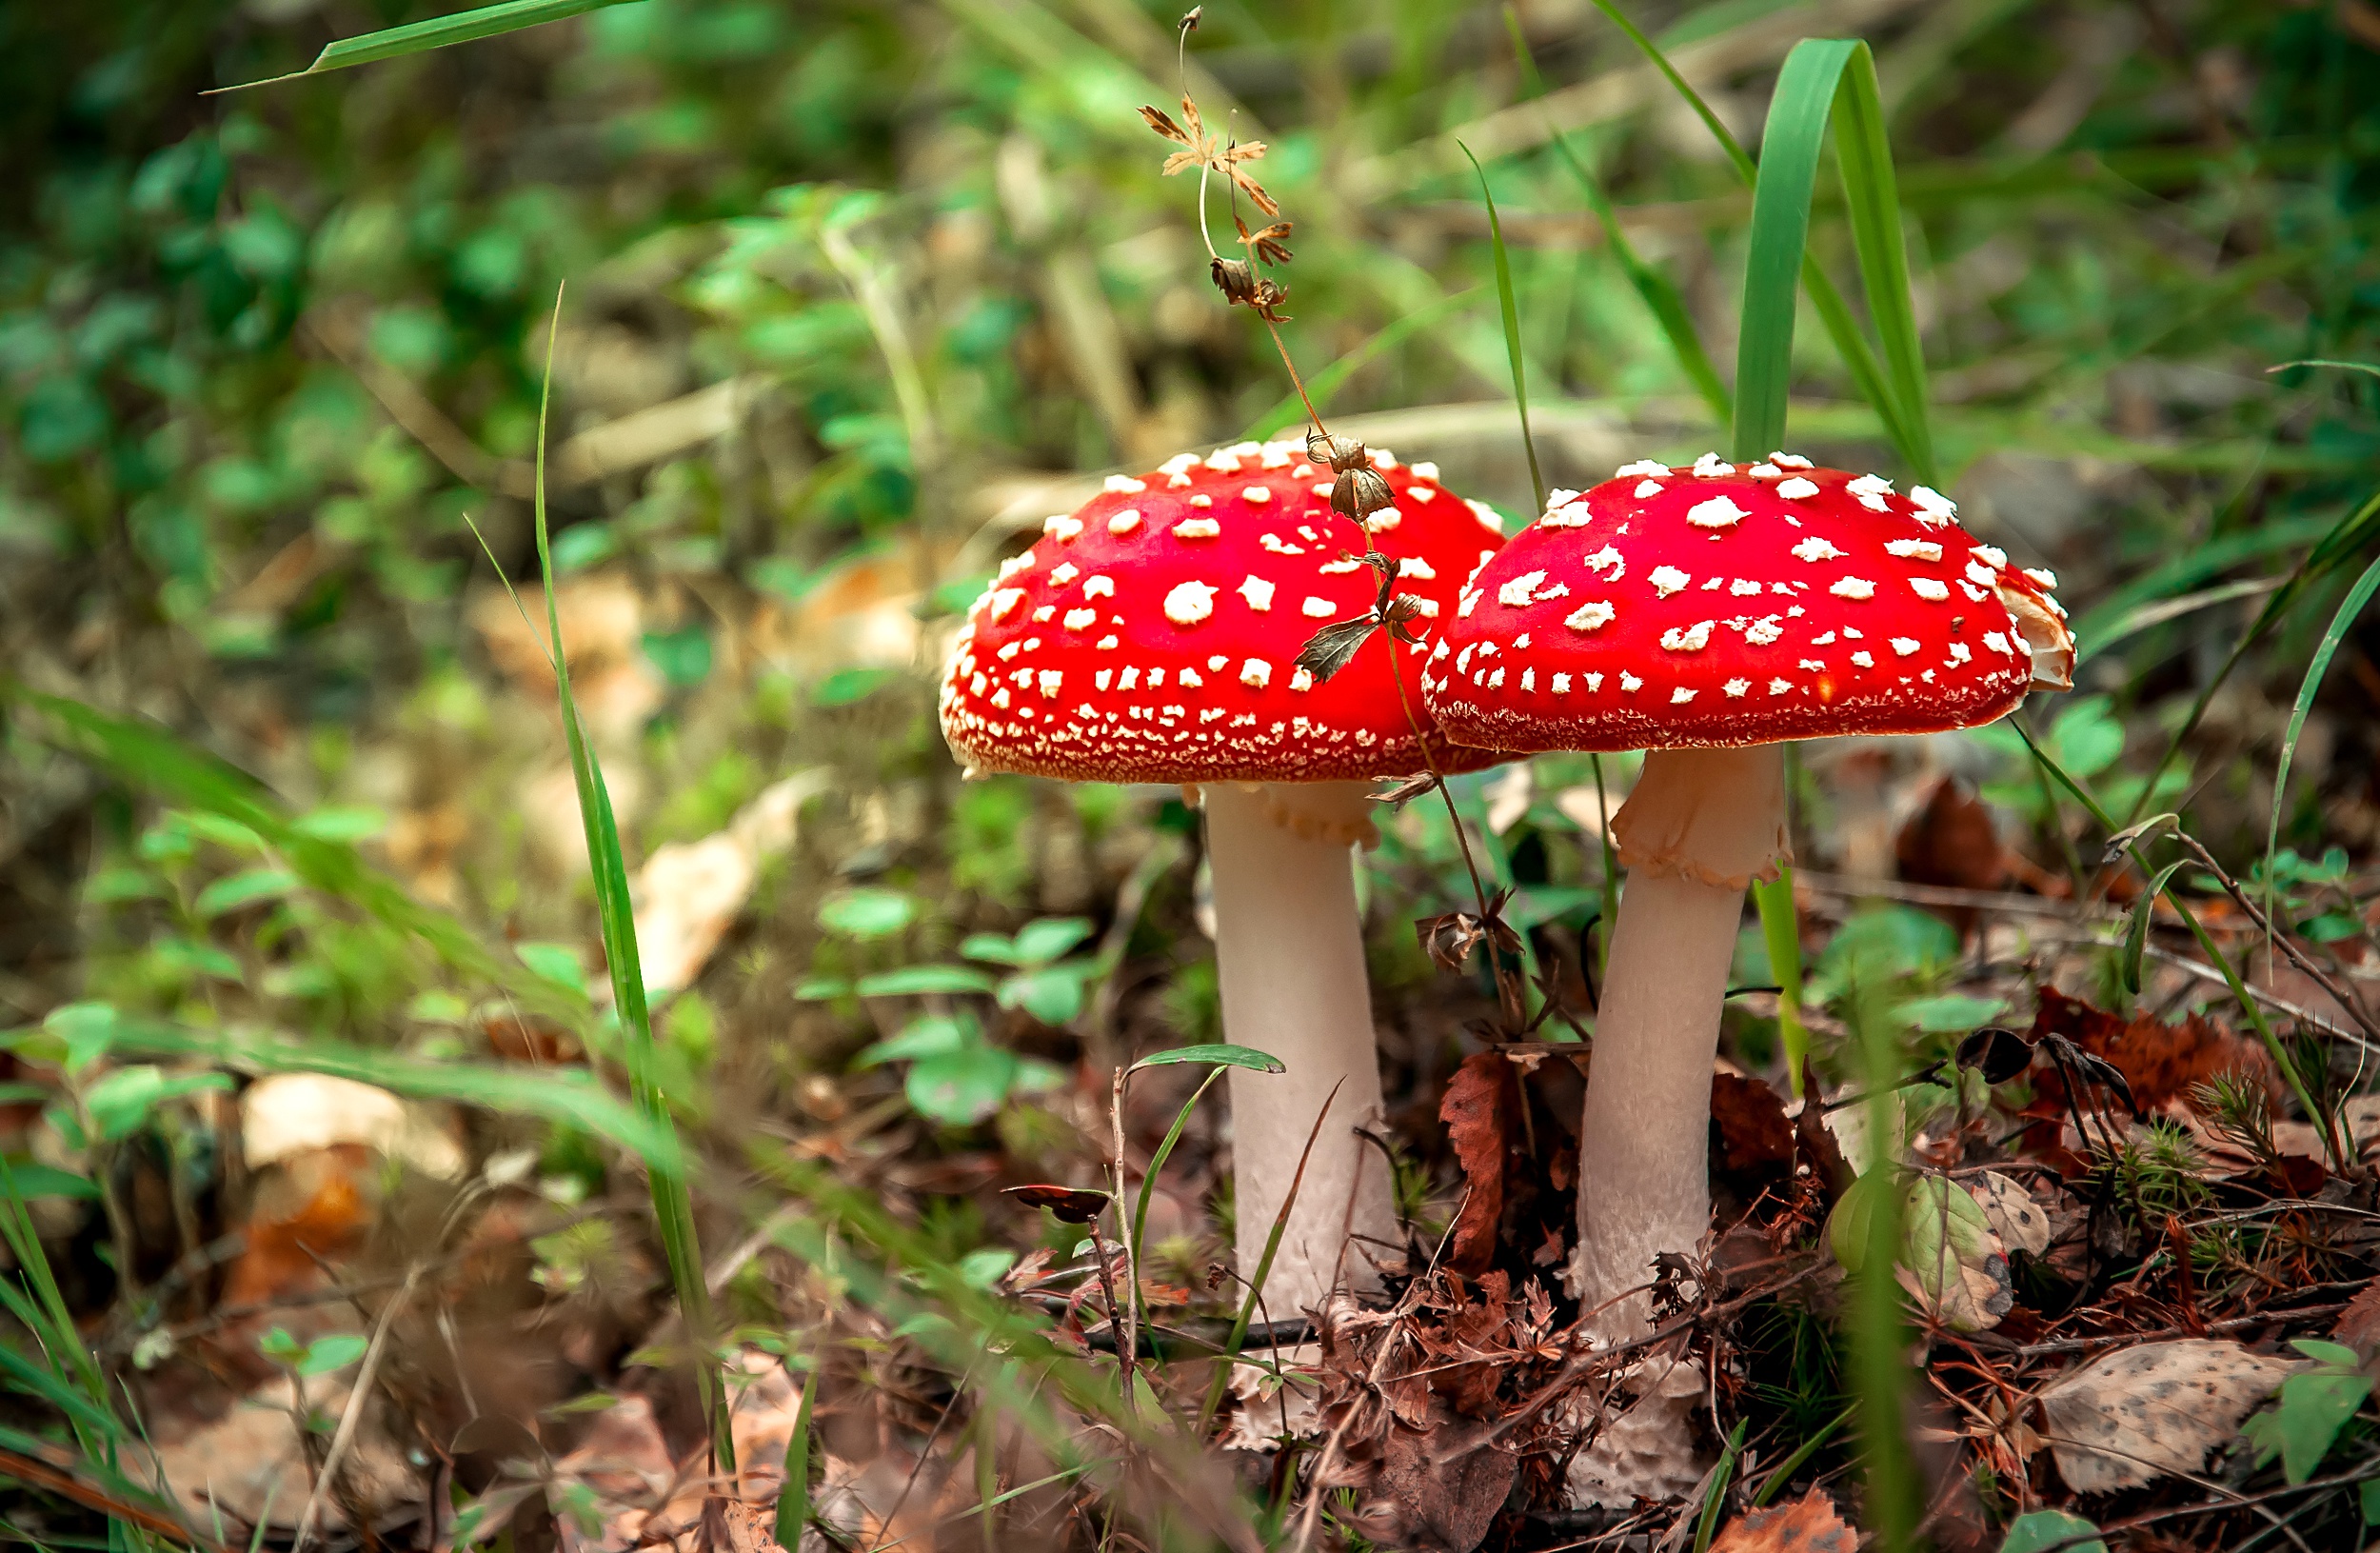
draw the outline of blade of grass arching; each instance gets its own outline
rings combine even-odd
[[[809,1469],[812,1416],[817,1372],[814,1367],[804,1373],[792,1434],[787,1443],[783,1463],[784,1477],[776,1513],[775,1539],[782,1548],[799,1548],[811,1519]]]
[[[1302,1178],[1319,1133],[1340,1085],[1335,1084],[1319,1112],[1303,1149],[1289,1189],[1276,1216],[1257,1267],[1248,1278],[1247,1291],[1227,1339],[1200,1413],[1193,1438],[1203,1442],[1243,1342],[1302,1184]]]
[[[1777,986],[1777,1023],[1793,1097],[1801,1098],[1803,1089],[1803,1068],[1809,1046],[1808,1029],[1800,1016],[1803,978],[1801,941],[1791,865],[1783,864],[1775,881],[1755,882],[1751,888],[1772,972]]]
[[[2218,690],[2250,651],[2292,610],[2306,587],[2361,550],[2380,533],[2380,492],[2376,492],[2330,529],[2270,597],[2250,628],[2232,647],[2220,667],[2200,689],[2181,724],[2174,730],[2122,823],[2130,825],[2139,814],[2183,745],[2197,727]]]
[[[1478,175],[1490,225],[1493,261],[1521,434],[1538,510],[1543,511],[1547,494],[1530,426],[1523,348],[1508,254],[1501,233],[1500,223],[1483,169],[1466,146],[1462,148]]]
[[[1732,420],[1732,399],[1701,342],[1681,294],[1664,272],[1644,261],[1627,237],[1608,194],[1572,148],[1566,135],[1549,124],[1550,143],[1582,192],[1604,235],[1605,245],[1662,331],[1680,368],[1723,426]],[[1545,89],[1514,8],[1507,4],[1503,13],[1522,73],[1524,100],[1542,96]]]
[[[545,488],[545,466],[553,356],[563,304],[559,290],[550,327],[540,401],[533,501],[534,529],[545,607],[548,645],[596,893],[600,926],[631,1085],[639,1105],[657,1126],[674,1134],[674,1125],[660,1084],[623,849],[605,782],[574,702],[556,598]],[[732,1476],[737,1465],[724,1386],[711,1359],[714,1327],[686,1172],[647,1172],[658,1229],[691,1349],[695,1377],[709,1425],[716,1471]]]
[[[480,40],[588,12],[629,0],[507,0],[502,3],[334,41],[323,49],[307,69],[273,78],[215,89],[204,95],[238,91]]]
[[[2376,558],[2358,578],[2332,617],[2308,667],[2292,707],[2276,767],[2271,810],[2269,818],[2265,873],[2268,893],[2266,906],[2269,924],[2275,914],[2274,866],[2277,853],[2277,835],[2286,803],[2288,780],[2295,750],[2313,700],[2343,640],[2380,586],[2380,558]]]
[[[1718,1463],[1713,1471],[1709,1492],[1701,1508],[1693,1543],[1693,1553],[1708,1553],[1716,1529],[1733,1472],[1740,1454],[1742,1444],[1749,1424],[1748,1420],[1739,1422],[1729,1437]]]
[[[1914,479],[1930,484],[1938,478],[1927,415],[1927,387],[1920,334],[1911,291],[1906,245],[1888,126],[1872,52],[1863,42],[1851,49],[1834,96],[1834,134],[1837,166],[1869,316],[1876,331],[1890,386],[1899,407],[1906,445],[1900,448]]]
[[[1129,1230],[1128,1266],[1140,1268],[1144,1224],[1155,1184],[1200,1100],[1229,1068],[1225,1065],[1213,1067],[1189,1099],[1180,1108],[1146,1168],[1135,1205]]]
[[[1389,324],[1355,348],[1306,379],[1306,391],[1317,409],[1327,410],[1332,397],[1357,371],[1413,336],[1460,310],[1476,297],[1481,288],[1475,287],[1444,296]],[[1306,419],[1305,404],[1294,390],[1255,422],[1246,434],[1249,440],[1265,441]]]
[[[2162,896],[2181,917],[2211,964],[2214,966],[2304,1109],[2307,1119],[2318,1127],[2332,1169],[2345,1169],[2348,1158],[2326,1112],[2317,1105],[2295,1063],[2229,958],[2213,941],[2178,889],[2172,885],[2169,873]],[[2043,747],[2021,717],[2013,715],[2006,720],[2024,742],[2037,767],[2080,803],[2088,814],[2111,836],[2122,828],[2086,786]]]
[[[1880,1175],[1863,1264],[1853,1281],[1850,1368],[1858,1408],[1857,1427],[1866,1477],[1862,1518],[1882,1553],[1898,1553],[1911,1546],[1919,1513],[1917,1477],[1903,1422],[1910,1337],[1894,1266],[1902,1247],[1904,1195],[1895,1180],[1892,1143],[1901,1120],[1894,1096],[1901,1081],[1896,1024],[1890,1016],[1878,987],[1854,988],[1851,1010],[1854,1044],[1864,1057],[1868,1136],[1875,1141],[1873,1169]]]
[[[1874,409],[1891,440],[1925,480],[1933,475],[1912,452],[1915,446],[1905,428],[1890,383],[1844,297],[1814,257],[1804,253],[1799,263],[1799,279],[1857,390]],[[1701,120],[1723,149],[1742,183],[1756,189],[1757,172],[1755,162],[1704,99],[1677,71],[1659,48],[1619,10],[1614,0],[1595,0],[1597,7],[1649,60]],[[1755,457],[1780,444],[1773,440],[1749,450],[1737,447],[1736,458]],[[1736,426],[1741,426],[1743,386],[1739,378],[1736,388]]]

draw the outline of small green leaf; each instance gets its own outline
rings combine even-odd
[[[990,1289],[1017,1262],[1016,1253],[1005,1248],[990,1247],[968,1253],[959,1261],[957,1271],[962,1282],[974,1288]]]
[[[366,806],[325,806],[306,813],[291,822],[291,828],[301,834],[322,841],[350,844],[369,839],[386,831],[390,818],[381,809]]]
[[[866,1047],[852,1060],[855,1067],[874,1066],[886,1062],[920,1060],[950,1055],[977,1043],[978,1036],[970,1021],[936,1016],[914,1020],[894,1036]]]
[[[835,707],[849,705],[866,698],[898,677],[893,669],[879,667],[849,667],[831,672],[817,683],[811,693],[812,704],[822,707]]]
[[[242,871],[215,881],[201,890],[193,903],[192,910],[201,918],[210,919],[238,908],[282,896],[297,886],[297,879],[288,871],[275,868],[261,868]]]
[[[230,1090],[233,1082],[224,1073],[205,1072],[169,1076],[154,1065],[131,1065],[108,1073],[84,1093],[84,1104],[103,1141],[117,1141],[140,1129],[159,1104],[187,1093]]]
[[[565,945],[535,942],[525,942],[515,946],[515,951],[523,964],[538,976],[581,993],[586,990],[585,973],[576,950]]]
[[[60,1198],[96,1200],[102,1195],[96,1184],[86,1178],[56,1167],[30,1161],[10,1160],[7,1168],[16,1195],[24,1199]]]
[[[2314,1340],[2298,1340],[2293,1345],[2320,1366],[2291,1376],[2282,1383],[2275,1406],[2249,1420],[2241,1433],[2257,1447],[2259,1466],[2280,1456],[2288,1483],[2300,1485],[2312,1476],[2343,1429],[2373,1389],[2373,1380],[2360,1371],[2355,1351],[2339,1344]]]
[[[1092,968],[1085,962],[1020,973],[1004,980],[998,988],[998,1000],[1002,1008],[1021,1008],[1044,1025],[1055,1026],[1066,1025],[1081,1014],[1084,1002],[1084,979]]]
[[[846,978],[807,978],[796,986],[793,995],[798,1002],[830,1001],[847,996],[855,992],[855,984]]]
[[[1920,1032],[1941,1034],[1963,1033],[1990,1023],[2007,1011],[2006,1000],[1961,994],[1948,994],[1907,1001],[1897,1005],[1897,1016]]]
[[[69,1076],[79,1073],[109,1049],[118,1032],[118,1015],[112,1005],[95,1002],[67,1004],[51,1010],[43,1023],[44,1029],[65,1041],[63,1065]]]
[[[712,649],[709,636],[699,622],[671,632],[649,632],[643,634],[642,645],[645,656],[673,687],[689,687],[700,685],[709,674],[712,664]]]
[[[921,965],[865,976],[856,984],[856,992],[864,997],[942,994],[986,993],[994,990],[994,983],[987,974],[968,967],[945,965]]]
[[[1057,961],[1090,937],[1094,930],[1093,923],[1081,918],[1049,918],[1029,923],[1018,932],[1013,942],[1016,963],[1023,965],[1044,965]]]
[[[1166,1049],[1147,1055],[1133,1064],[1127,1072],[1135,1072],[1153,1067],[1184,1064],[1202,1064],[1237,1067],[1263,1073],[1286,1072],[1286,1065],[1279,1058],[1248,1046],[1224,1044],[1204,1044]]]
[[[1836,1261],[1847,1273],[1856,1276],[1864,1265],[1878,1191],[1891,1188],[1883,1184],[1890,1172],[1873,1169],[1855,1179],[1837,1201],[1826,1225],[1829,1243]]]
[[[918,902],[901,891],[873,887],[849,889],[827,898],[818,908],[817,919],[827,930],[861,940],[882,939],[903,930],[919,914]]]
[[[333,1373],[361,1359],[368,1347],[367,1340],[360,1334],[331,1333],[315,1340],[296,1362],[295,1367],[301,1376],[311,1377]]]
[[[2053,1548],[2063,1553],[2109,1553],[2094,1523],[2061,1510],[2037,1510],[2024,1515],[2012,1522],[1999,1553],[2045,1553]]]
[[[2142,892],[2132,907],[2119,964],[2119,977],[2126,991],[2136,996],[2142,988],[2142,969],[2154,906],[2175,872],[2185,865],[2178,861],[2165,866]]]
[[[1019,1063],[1014,1054],[990,1045],[973,1045],[946,1055],[924,1059],[912,1065],[904,1088],[912,1106],[922,1115],[952,1125],[970,1125],[990,1117],[1006,1098],[1018,1074]]]

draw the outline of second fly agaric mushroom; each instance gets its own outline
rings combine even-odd
[[[1450,737],[1510,750],[1650,750],[1637,785],[1611,826],[1628,879],[1610,946],[1582,1125],[1576,1292],[1613,1342],[1648,1331],[1654,1257],[1693,1250],[1708,1230],[1707,1125],[1716,1034],[1747,886],[1789,861],[1779,741],[1846,734],[1925,733],[1989,723],[2014,709],[2030,688],[2068,688],[2074,649],[2046,571],[2021,570],[1959,527],[1954,503],[1923,486],[1900,497],[1883,478],[1814,468],[1808,459],[1782,453],[1741,467],[1707,454],[1689,468],[1638,462],[1584,494],[1559,490],[1539,522],[1513,539],[1471,582],[1431,656],[1424,694]],[[1695,1465],[1682,1418],[1701,1382],[1682,1365],[1687,1384],[1649,1384],[1650,1398],[1581,1456],[1573,1483],[1608,1503],[1691,1487]]]
[[[1184,452],[1143,477],[1110,476],[1104,491],[1074,513],[1051,517],[1035,547],[1006,563],[956,643],[943,687],[941,717],[948,743],[972,771],[1005,770],[1070,779],[1200,785],[1204,800],[1226,1036],[1279,1057],[1286,1074],[1230,1073],[1240,1270],[1252,1278],[1315,1120],[1339,1086],[1265,1288],[1275,1317],[1316,1305],[1343,1276],[1363,1282],[1368,1266],[1359,1256],[1340,1273],[1343,1229],[1385,1242],[1396,1234],[1389,1180],[1380,1161],[1365,1165],[1355,1128],[1378,1115],[1381,1096],[1349,848],[1369,834],[1368,781],[1422,769],[1471,770],[1503,758],[1440,741],[1420,707],[1418,668],[1461,584],[1502,541],[1496,513],[1444,490],[1431,464],[1405,465],[1344,442],[1333,448],[1246,441],[1203,457]],[[1296,660],[1320,627],[1365,617],[1379,603],[1383,574],[1406,598],[1413,644],[1374,630],[1339,673],[1319,681]]]

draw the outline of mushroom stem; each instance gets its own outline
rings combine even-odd
[[[1248,786],[1214,784],[1204,789],[1224,1030],[1231,1041],[1274,1054],[1288,1070],[1275,1076],[1234,1069],[1229,1076],[1235,1166],[1236,1240],[1240,1273],[1252,1280],[1319,1112],[1330,1105],[1264,1287],[1264,1305],[1276,1320],[1317,1306],[1340,1281],[1360,1287],[1376,1282],[1360,1249],[1340,1257],[1348,1233],[1394,1239],[1393,1200],[1384,1162],[1369,1159],[1355,1127],[1378,1125],[1383,1106],[1349,846],[1369,830],[1367,783],[1341,782]]]
[[[1629,873],[1612,940],[1582,1120],[1578,1204],[1580,1234],[1573,1279],[1594,1334],[1608,1344],[1641,1337],[1652,1328],[1649,1284],[1657,1254],[1694,1251],[1709,1230],[1708,1130],[1713,1066],[1727,980],[1742,919],[1744,891],[1755,877],[1772,877],[1785,848],[1781,747],[1771,745],[1726,750],[1662,750],[1650,752],[1634,793],[1611,825]],[[1574,1466],[1573,1482],[1591,1502],[1626,1503],[1633,1492],[1658,1496],[1691,1487],[1697,1468],[1683,1418],[1701,1387],[1681,1374],[1648,1380],[1635,1413],[1614,1422]]]

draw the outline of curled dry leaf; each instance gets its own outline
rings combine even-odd
[[[1771,1508],[1752,1510],[1724,1526],[1712,1544],[1710,1553],[1851,1553],[1857,1545],[1857,1533],[1840,1518],[1832,1501],[1820,1489],[1814,1489],[1799,1500]]]
[[[1487,1266],[1495,1253],[1504,1200],[1504,1165],[1510,1129],[1516,1107],[1509,1062],[1497,1052],[1487,1052],[1466,1057],[1449,1082],[1438,1114],[1449,1129],[1450,1143],[1464,1175],[1466,1194],[1451,1231],[1449,1264],[1459,1271],[1476,1272]]]
[[[2043,1391],[2040,1400],[2047,1425],[2043,1432],[2065,1482],[2078,1493],[2102,1493],[2140,1486],[2167,1474],[2198,1472],[2211,1450],[2236,1438],[2242,1423],[2301,1364],[2251,1353],[2237,1342],[2190,1339],[2138,1345],[2106,1355]]]

